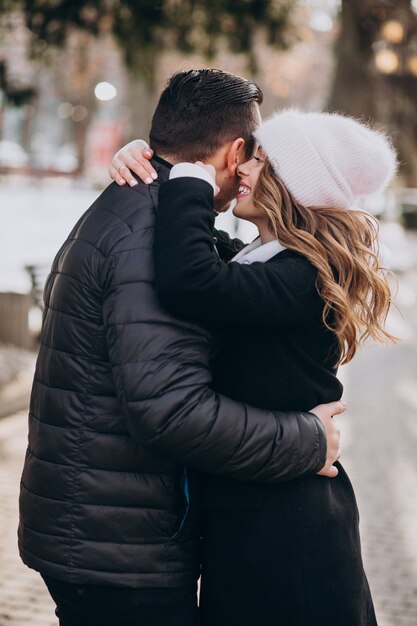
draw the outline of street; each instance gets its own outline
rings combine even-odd
[[[417,274],[409,272],[401,280],[398,302],[402,315],[394,309],[390,315],[389,330],[403,339],[401,345],[388,348],[373,346],[363,349],[342,375],[345,385],[345,397],[349,404],[348,413],[340,419],[344,441],[342,459],[356,490],[361,519],[361,530],[365,564],[377,611],[380,626],[417,626],[417,479],[417,462],[416,457],[417,433]]]
[[[402,338],[402,344],[390,347],[370,346],[362,349],[351,365],[342,368],[341,377],[345,386],[345,398],[349,404],[348,412],[339,419],[342,431],[342,461],[350,475],[356,491],[361,517],[361,528],[365,565],[373,594],[380,626],[417,626],[417,620],[417,399],[417,271],[413,270],[401,275],[398,303],[401,313],[393,309],[389,321],[389,330]],[[57,626],[52,604],[38,574],[27,569],[18,559],[16,547],[17,508],[18,486],[26,441],[26,413],[19,413],[0,420],[0,481],[1,487],[0,544],[0,626]]]

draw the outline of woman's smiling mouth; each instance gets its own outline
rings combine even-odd
[[[251,193],[251,188],[242,182],[241,181],[239,188],[237,199],[248,195]]]

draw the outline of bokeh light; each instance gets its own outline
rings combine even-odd
[[[408,68],[411,73],[412,74],[417,77],[417,54],[415,54],[408,59]]]
[[[390,74],[396,72],[399,66],[399,60],[398,56],[394,51],[387,49],[383,49],[377,51],[375,55],[375,63],[379,71],[386,74]]]
[[[388,20],[382,28],[382,34],[385,39],[391,43],[398,44],[402,42],[404,37],[404,27],[399,21],[395,20]]]
[[[84,120],[88,115],[88,110],[85,106],[81,105],[78,105],[74,107],[74,108],[71,115],[72,119],[76,122],[80,122]]]
[[[312,29],[318,32],[323,32],[323,33],[332,31],[333,25],[333,21],[330,15],[322,10],[317,12],[313,13],[309,21],[309,24]]]
[[[58,107],[58,115],[60,119],[67,119],[72,116],[73,110],[74,108],[72,104],[68,102],[62,102]]]
[[[94,92],[97,99],[101,101],[108,101],[114,99],[117,95],[117,90],[115,86],[108,82],[101,82],[96,85]]]

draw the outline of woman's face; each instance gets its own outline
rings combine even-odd
[[[258,225],[259,219],[265,218],[264,214],[254,208],[253,203],[253,191],[255,187],[262,169],[266,160],[266,153],[259,147],[254,156],[248,161],[239,166],[237,171],[240,178],[239,192],[236,198],[237,202],[233,210],[234,215],[242,219],[248,220]]]

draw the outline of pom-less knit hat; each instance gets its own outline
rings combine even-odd
[[[281,179],[296,201],[308,207],[328,207],[346,209],[352,208],[358,198],[381,191],[389,184],[395,174],[397,164],[395,151],[386,136],[353,119],[336,114],[320,113],[307,113],[292,108],[275,114],[260,125],[254,134],[267,155],[277,175]]]

